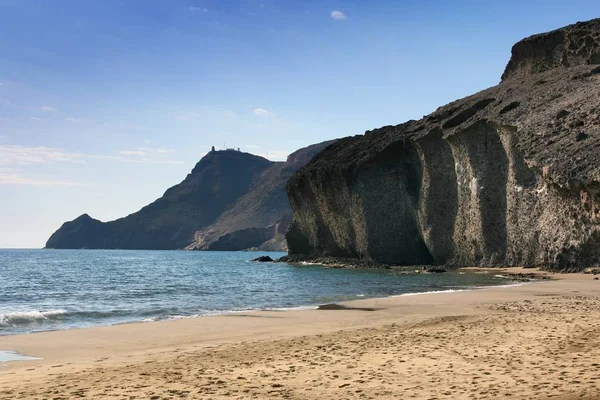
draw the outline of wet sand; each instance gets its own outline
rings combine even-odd
[[[438,294],[428,294],[361,300],[331,305],[322,310],[253,312],[211,317],[0,337],[0,348],[43,359],[8,363],[0,368],[0,399],[228,399],[393,399],[573,399],[600,399],[600,281],[583,274],[560,276],[569,278],[508,287]]]

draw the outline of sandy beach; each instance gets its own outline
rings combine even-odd
[[[219,316],[0,337],[0,350],[13,350],[40,360],[7,363],[0,367],[0,399],[219,399],[223,398],[246,399],[489,399],[502,398],[525,399],[600,399],[600,283],[591,274],[551,275],[557,279],[514,286],[449,293],[424,294],[352,301],[327,310],[260,311]]]

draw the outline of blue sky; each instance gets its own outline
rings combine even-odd
[[[526,36],[600,16],[600,1],[403,1],[165,0],[0,0],[0,247],[41,247],[59,225],[85,212],[98,219],[111,220],[136,211],[182,179],[212,146],[240,146],[242,150],[279,160],[300,147],[329,139],[362,133],[368,129],[419,118],[443,104],[497,84],[515,42]]]

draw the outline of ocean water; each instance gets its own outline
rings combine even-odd
[[[143,321],[149,321],[220,314],[248,310],[312,307],[337,301],[434,291],[448,291],[512,283],[507,279],[493,274],[457,273],[433,274],[403,274],[395,270],[330,269],[314,265],[300,266],[281,263],[255,263],[248,260],[267,253],[273,258],[284,255],[279,253],[156,251],[85,250],[0,250],[0,336],[50,330],[57,330]]]

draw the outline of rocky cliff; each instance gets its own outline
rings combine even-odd
[[[600,263],[600,64],[600,24],[598,19],[525,39],[513,46],[511,59],[499,85],[444,106],[420,120],[368,131],[363,135],[342,139],[321,153],[291,179],[287,187],[294,218],[287,235],[290,256],[298,258],[341,257],[388,264],[447,264],[461,266],[539,266],[554,270],[577,270]]]
[[[94,219],[85,214],[72,221],[66,223],[51,236],[46,244],[46,248],[131,249],[179,249],[186,248],[206,250],[240,250],[264,245],[264,249],[283,250],[286,242],[281,239],[291,220],[291,210],[285,192],[285,184],[294,172],[330,143],[325,142],[302,149],[291,155],[287,162],[273,162],[261,157],[238,151],[212,151],[200,160],[189,175],[179,184],[168,189],[163,196],[141,210],[126,217],[105,223]]]

